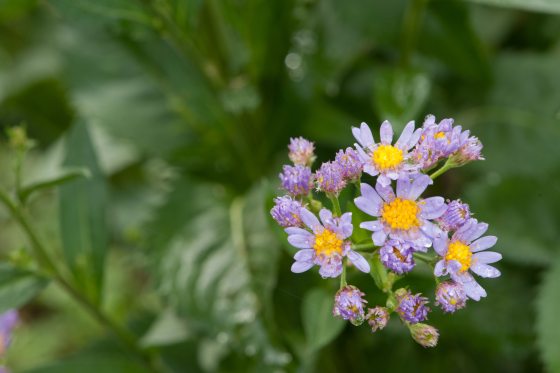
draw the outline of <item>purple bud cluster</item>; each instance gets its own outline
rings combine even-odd
[[[379,251],[380,260],[386,268],[400,275],[411,271],[415,267],[415,262],[413,258],[414,246],[410,243],[392,239],[385,242]]]
[[[335,296],[335,302],[333,310],[333,316],[348,320],[355,325],[363,324],[365,311],[364,308],[367,301],[362,298],[365,294],[356,287],[351,285],[347,285],[340,289]]]
[[[436,290],[436,303],[444,312],[448,313],[452,313],[466,306],[467,298],[466,292],[461,284],[452,281],[448,281],[439,284]]]
[[[428,318],[428,313],[431,309],[427,306],[428,302],[428,299],[420,294],[413,294],[409,291],[401,288],[396,294],[398,305],[396,310],[402,320],[412,324],[418,323],[424,321]]]

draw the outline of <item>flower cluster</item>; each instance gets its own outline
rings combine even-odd
[[[290,139],[289,158],[294,165],[285,165],[279,178],[286,195],[274,199],[271,216],[288,234],[287,241],[297,249],[291,270],[295,273],[305,272],[318,265],[321,278],[340,278],[340,289],[334,297],[333,315],[357,325],[367,322],[372,332],[384,329],[393,312],[409,330],[413,339],[423,347],[435,347],[439,337],[438,329],[424,323],[431,312],[428,298],[405,287],[393,291],[394,282],[413,270],[419,262],[430,266],[436,277],[445,277],[444,281],[436,280],[435,303],[444,313],[452,313],[465,307],[468,299],[478,301],[487,294],[472,274],[485,278],[499,277],[500,272],[491,265],[501,259],[501,254],[487,250],[496,244],[497,237],[483,236],[489,226],[473,218],[468,205],[460,200],[449,201],[440,196],[423,197],[435,178],[452,168],[462,166],[471,161],[483,159],[481,142],[451,119],[444,119],[437,123],[434,116],[428,115],[421,127],[416,129],[414,122],[407,123],[396,142],[392,125],[387,120],[380,125],[380,141],[376,142],[370,127],[365,122],[351,131],[357,142],[354,146],[339,150],[334,159],[323,163],[313,172],[312,165],[316,158],[313,143],[301,137]],[[367,308],[366,293],[347,283],[347,272],[353,269],[371,274],[377,286],[387,297],[386,304]],[[361,210],[359,221],[353,221],[352,213],[341,210],[341,201],[344,208]],[[375,183],[361,181],[363,174],[375,177]],[[355,198],[350,197],[348,189],[354,189]],[[323,207],[328,199],[333,209]]]

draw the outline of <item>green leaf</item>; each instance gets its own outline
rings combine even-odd
[[[374,81],[374,105],[380,117],[386,119],[399,126],[402,127],[410,120],[416,117],[422,110],[429,96],[431,87],[431,83],[427,75],[417,71],[400,69],[387,69],[379,72]]]
[[[388,292],[391,289],[394,278],[390,278],[387,269],[383,265],[380,260],[379,255],[375,254],[377,255],[373,255],[369,262],[370,262],[371,269],[370,273],[375,282],[377,287],[384,292]]]
[[[302,311],[303,325],[308,345],[310,349],[315,351],[325,346],[337,337],[343,329],[346,323],[342,320],[335,318],[332,313],[334,299],[334,295],[323,289],[318,288],[310,291],[305,295],[302,306]]]
[[[99,301],[102,287],[105,257],[107,248],[106,205],[107,201],[105,179],[99,167],[95,150],[86,125],[81,121],[74,125],[67,138],[66,145],[66,154],[63,165],[67,167],[86,167],[91,174],[90,178],[77,180],[61,185],[59,189],[60,199],[60,226],[64,254],[68,265],[75,277],[78,286],[95,302]]]
[[[16,268],[6,263],[0,263],[0,314],[10,309],[19,308],[29,301],[41,291],[43,290],[48,283],[46,279],[38,276],[30,272]]]
[[[556,0],[467,0],[471,2],[508,8],[513,8],[546,13],[560,14],[560,2]]]
[[[190,336],[188,328],[184,320],[178,317],[173,310],[169,309],[163,312],[152,325],[146,334],[142,337],[141,341],[142,347],[160,346],[178,343],[186,340]]]
[[[538,343],[540,347],[542,358],[549,372],[556,372],[560,371],[560,328],[558,328],[558,314],[560,314],[560,256],[556,258],[555,263],[545,277],[537,299],[537,323]]]
[[[80,178],[88,178],[90,174],[89,170],[84,168],[77,168],[71,169],[62,170],[61,174],[53,177],[47,180],[42,181],[38,181],[31,184],[23,187],[19,193],[19,197],[22,202],[25,202],[34,192],[54,187],[74,180]]]

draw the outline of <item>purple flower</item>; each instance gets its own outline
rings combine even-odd
[[[413,324],[421,322],[426,320],[430,309],[427,305],[428,303],[428,299],[420,294],[413,295],[410,291],[404,289],[400,289],[395,293],[398,303],[396,310],[402,320]]]
[[[483,146],[479,139],[475,136],[471,136],[464,142],[457,152],[453,155],[452,160],[458,165],[463,165],[472,161],[479,160],[485,160],[481,153]]]
[[[348,147],[345,151],[339,150],[336,155],[335,161],[339,166],[342,177],[348,181],[355,181],[360,179],[363,169],[363,163],[360,158],[358,153],[352,148]]]
[[[285,165],[283,167],[283,172],[279,176],[281,183],[283,189],[284,189],[289,193],[294,196],[306,195],[312,190],[313,186],[313,176],[310,168],[300,165],[293,166]]]
[[[366,319],[373,332],[384,329],[388,322],[389,318],[389,314],[388,309],[384,307],[377,306],[369,309],[366,315]]]
[[[486,296],[486,292],[476,281],[469,271],[469,270],[484,278],[494,278],[500,276],[500,271],[488,264],[494,263],[502,259],[501,254],[494,252],[484,251],[497,243],[497,237],[493,236],[487,236],[480,238],[486,231],[489,226],[485,223],[480,223],[475,219],[471,219],[454,233],[451,239],[444,235],[435,239],[433,243],[434,249],[442,258],[436,265],[434,270],[434,274],[439,277],[449,274],[454,281],[462,285],[468,297],[477,301]]]
[[[370,215],[378,218],[379,220],[362,222],[359,227],[373,231],[372,238],[374,244],[380,246],[384,244],[388,236],[393,239],[398,239],[413,243],[418,250],[429,247],[435,237],[443,233],[438,226],[429,221],[440,217],[446,210],[446,205],[443,197],[434,197],[418,200],[421,194],[432,181],[427,175],[417,174],[411,178],[407,177],[397,180],[396,196],[391,186],[385,187],[377,183],[375,189],[366,183],[361,183],[361,196],[354,200],[357,207],[361,210]]]
[[[304,206],[298,201],[293,199],[289,196],[285,196],[283,197],[278,197],[274,199],[275,205],[270,212],[275,221],[282,227],[302,227],[303,225],[300,215],[300,209]]]
[[[339,317],[345,320],[349,320],[353,325],[359,325],[363,323],[364,319],[364,305],[368,302],[362,298],[365,294],[355,287],[356,286],[348,285],[342,288],[336,293],[333,314],[335,317]]]
[[[347,212],[340,217],[334,217],[331,211],[323,208],[319,213],[322,225],[316,216],[305,208],[301,208],[300,215],[303,222],[312,231],[296,227],[292,227],[284,229],[288,234],[288,242],[295,247],[300,249],[294,256],[295,262],[291,268],[292,272],[299,273],[307,271],[314,265],[320,265],[319,273],[323,278],[338,277],[342,271],[342,261],[345,256],[362,272],[369,273],[370,269],[369,264],[364,257],[351,249],[350,241],[345,240],[352,235],[353,227],[351,220],[352,214]]]
[[[424,347],[435,347],[437,344],[439,336],[438,330],[432,326],[422,323],[418,323],[410,326],[410,330],[412,338],[419,344]]]
[[[438,124],[433,115],[428,115],[425,120],[422,128],[422,132],[418,143],[412,152],[415,160],[419,163],[423,169],[428,169],[434,166],[440,160],[448,157],[459,149],[468,137],[469,131],[462,132],[462,126],[457,126],[453,127],[453,119],[448,118],[443,120]]]
[[[385,242],[385,243],[381,248],[379,252],[380,259],[383,265],[388,269],[400,275],[404,273],[409,272],[414,268],[415,264],[413,257],[414,246],[408,242],[404,242],[399,240],[394,240],[392,239]]]
[[[379,175],[378,179],[378,183],[385,187],[390,185],[391,180],[396,180],[401,177],[405,177],[411,172],[416,172],[419,168],[409,151],[419,140],[421,130],[414,131],[414,122],[409,122],[404,129],[400,137],[394,145],[391,145],[393,138],[393,130],[391,125],[388,121],[384,121],[381,125],[380,132],[380,143],[375,143],[371,130],[366,123],[362,123],[359,129],[354,127],[352,129],[352,133],[360,145],[356,144],[357,151],[364,166],[363,171],[373,176]]]
[[[318,190],[322,191],[328,194],[334,195],[338,195],[342,189],[346,186],[346,181],[343,177],[341,170],[337,162],[324,162],[321,166],[315,173],[315,177],[318,186]]]
[[[295,165],[310,166],[315,159],[314,150],[314,144],[302,137],[296,138],[290,138],[290,144],[288,145],[289,153],[289,158]]]
[[[446,231],[454,231],[458,229],[470,219],[470,212],[469,205],[458,200],[455,200],[448,203],[446,212],[437,220],[441,227]]]
[[[0,315],[0,357],[4,355],[11,342],[11,337],[12,331],[19,321],[19,317],[16,310],[10,310]]]
[[[447,313],[452,313],[466,306],[467,296],[465,291],[462,285],[451,281],[447,281],[439,284],[436,290],[436,305],[440,306],[443,311]]]

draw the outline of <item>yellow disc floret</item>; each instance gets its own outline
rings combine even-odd
[[[445,133],[440,131],[441,132],[437,132],[434,136],[435,139],[440,139],[445,138],[446,134],[445,136]]]
[[[397,198],[383,206],[382,211],[381,218],[393,229],[409,230],[420,226],[420,222],[418,219],[418,214],[420,210],[416,202],[409,200]]]
[[[335,233],[327,229],[315,236],[315,242],[313,247],[317,255],[321,255],[330,256],[335,253],[342,254],[343,244],[343,240],[338,237]]]
[[[372,159],[374,163],[380,171],[388,170],[393,169],[400,165],[403,161],[403,151],[395,146],[389,145],[381,145],[372,153]]]
[[[449,261],[450,260],[454,260],[458,261],[461,265],[460,271],[463,272],[467,271],[470,267],[473,255],[468,245],[465,244],[459,241],[454,241],[449,244],[448,250],[445,259]]]

